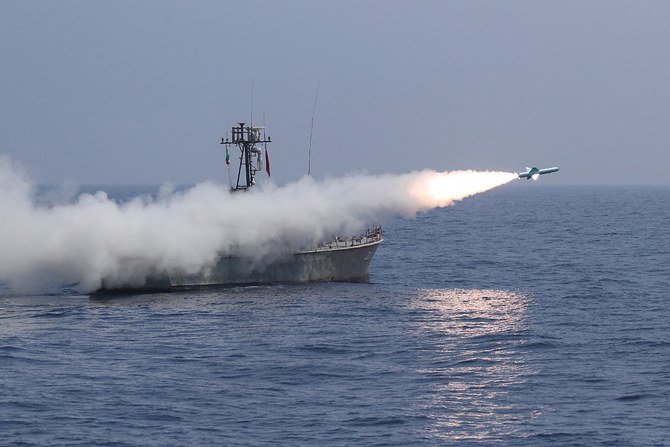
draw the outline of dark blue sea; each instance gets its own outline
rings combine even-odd
[[[373,262],[369,284],[324,284],[234,288],[102,298],[83,296],[66,289],[63,293],[22,297],[5,291],[0,296],[0,446],[93,446],[356,446],[670,446],[670,187],[555,187],[519,181],[449,207],[424,213],[411,220],[396,219],[384,224],[385,238]]]

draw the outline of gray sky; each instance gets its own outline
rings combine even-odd
[[[400,172],[424,168],[447,170],[468,168],[518,171],[527,166],[561,166],[561,172],[542,180],[549,184],[670,184],[670,2],[566,1],[266,1],[0,1],[0,150],[22,163],[40,183],[60,183],[68,179],[82,184],[157,183],[193,183],[208,179],[227,181],[222,147],[217,142],[235,121],[249,121],[251,83],[254,79],[254,121],[260,125],[264,113],[274,143],[270,152],[274,179],[281,184],[305,174],[309,129],[316,85],[321,82],[314,133],[313,175],[320,177],[364,170],[371,173]]]

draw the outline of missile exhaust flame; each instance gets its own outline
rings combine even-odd
[[[517,174],[504,172],[476,171],[469,170],[467,171],[440,172],[424,171],[428,173],[425,179],[419,180],[416,185],[415,193],[421,202],[425,202],[427,207],[431,208],[448,206],[457,201],[502,185],[511,181],[517,178]]]
[[[36,203],[31,180],[7,158],[0,154],[0,281],[6,281],[16,290],[35,291],[36,281],[49,277],[66,284],[76,283],[80,292],[93,291],[100,287],[103,279],[121,284],[140,281],[151,274],[178,270],[189,274],[203,271],[215,264],[219,257],[233,254],[260,258],[285,251],[287,247],[300,248],[338,235],[357,234],[372,224],[381,223],[393,216],[413,217],[419,212],[444,206],[504,184],[516,178],[515,173],[466,171],[444,172],[424,171],[398,175],[355,175],[318,181],[308,177],[284,186],[267,185],[254,191],[231,194],[226,186],[205,182],[178,193],[163,187],[158,198],[136,197],[120,204],[110,199],[106,193],[82,194],[70,203],[45,206]]]

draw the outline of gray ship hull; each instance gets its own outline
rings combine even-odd
[[[321,249],[283,255],[269,262],[261,262],[239,257],[226,257],[220,258],[216,265],[209,270],[197,275],[184,275],[177,273],[169,274],[170,287],[186,287],[220,285],[278,284],[339,281],[340,282],[362,282],[368,280],[371,261],[380,241],[366,244],[339,248]]]
[[[213,286],[229,286],[275,284],[294,284],[316,282],[368,282],[371,262],[378,245],[384,240],[380,235],[355,242],[351,239],[327,244],[311,250],[284,254],[265,261],[236,256],[221,257],[213,267],[195,275],[176,272],[148,278],[146,284],[140,287],[102,288],[99,293],[114,293],[164,291],[186,288],[193,288]]]

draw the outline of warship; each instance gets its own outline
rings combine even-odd
[[[358,235],[332,238],[298,250],[276,253],[263,259],[232,255],[221,255],[214,265],[197,274],[189,274],[177,271],[161,273],[148,278],[143,286],[129,288],[107,288],[104,283],[101,292],[148,291],[162,291],[196,287],[277,284],[291,284],[315,282],[368,282],[371,262],[377,248],[383,240],[383,234],[380,226],[375,226]],[[242,194],[256,186],[256,174],[264,170],[270,176],[270,162],[268,152],[268,144],[272,142],[264,127],[255,127],[241,122],[232,127],[230,135],[220,140],[226,149],[226,163],[228,167],[232,194]],[[230,148],[239,150],[236,178],[234,184],[230,175]]]

